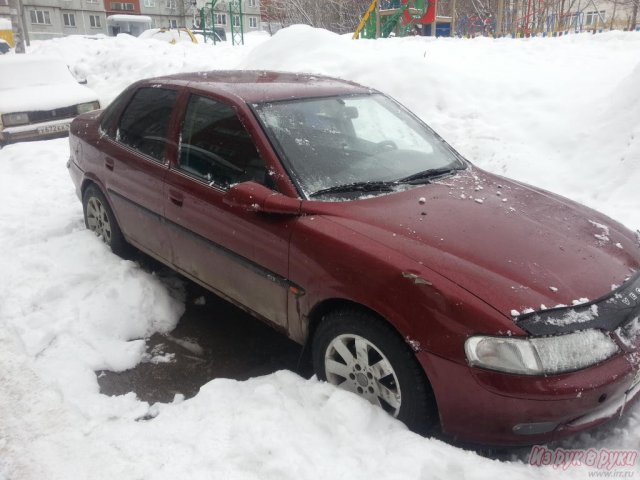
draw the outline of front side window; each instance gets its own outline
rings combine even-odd
[[[383,183],[379,191],[388,191],[396,185],[418,181],[417,176],[425,176],[446,170],[455,170],[465,168],[464,162],[431,130],[394,102],[381,94],[368,94],[285,101],[260,104],[254,106],[263,124],[284,158],[301,190],[306,196],[323,198],[325,190],[346,187],[356,184],[363,192]]]
[[[179,159],[179,169],[201,180],[224,189],[234,184],[252,180],[268,186],[268,177],[265,164],[258,153],[248,132],[243,126],[234,109],[229,106],[206,97],[193,95],[189,101],[182,129]]]
[[[177,91],[161,88],[152,88],[144,87],[137,91],[121,116],[116,133],[116,140],[160,162],[165,162],[165,152],[168,141],[167,137],[171,116],[177,95]]]

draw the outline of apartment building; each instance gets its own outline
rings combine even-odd
[[[10,21],[11,19],[10,15],[9,0],[0,0],[0,19],[6,19]]]
[[[83,35],[106,34],[106,14],[102,0],[22,0],[24,22],[29,40],[41,40],[70,35],[79,34]]]
[[[115,35],[119,33],[127,33],[137,35],[146,28],[154,27],[159,28],[198,27],[200,22],[199,8],[210,7],[211,2],[203,0],[21,0],[27,37],[31,40],[41,40],[70,35],[89,35],[98,34]],[[230,15],[229,0],[218,0],[214,9],[214,20],[215,26],[229,32],[232,26],[243,26],[245,32],[256,31],[261,28],[260,13],[260,0],[242,0],[242,20],[238,14]],[[9,0],[0,0],[0,18],[10,19]]]

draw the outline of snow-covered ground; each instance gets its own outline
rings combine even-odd
[[[183,290],[179,281],[158,278],[113,255],[83,227],[81,207],[64,166],[69,154],[66,139],[10,145],[0,152],[0,479],[165,478],[302,479],[331,478],[507,478],[528,479],[545,477],[586,478],[584,467],[562,471],[528,466],[518,457],[509,463],[490,460],[433,439],[421,438],[359,398],[316,381],[281,372],[244,382],[219,379],[206,384],[195,398],[185,400],[179,395],[172,404],[147,405],[132,394],[111,398],[100,394],[94,371],[104,369],[119,371],[133,367],[145,354],[145,336],[173,329],[183,309]],[[537,185],[593,206],[636,230],[640,221],[640,34],[616,33],[522,40],[408,38],[358,42],[324,31],[298,26],[281,31],[274,38],[253,34],[245,47],[177,44],[123,37],[102,39],[67,38],[36,43],[31,52],[63,58],[107,103],[134,79],[177,72],[226,68],[264,68],[329,74],[373,86],[399,99],[422,117],[462,153],[481,167]],[[564,442],[572,448],[640,448],[640,408],[638,404],[617,424]]]

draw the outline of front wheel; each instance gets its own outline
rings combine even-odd
[[[428,433],[437,422],[437,411],[434,396],[425,374],[416,359],[414,353],[391,326],[374,315],[358,310],[344,309],[327,314],[318,327],[313,338],[312,351],[314,370],[319,378],[358,395],[402,421],[411,429],[419,433]]]
[[[128,244],[124,238],[113,213],[106,199],[100,190],[96,186],[92,184],[85,191],[83,198],[83,205],[85,224],[87,228],[95,233],[104,243],[110,247],[113,253],[122,256],[128,252]]]

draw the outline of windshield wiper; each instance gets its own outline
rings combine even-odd
[[[329,193],[335,193],[358,192],[356,191],[367,192],[392,191],[397,182],[393,181],[389,182],[381,181],[367,181],[365,182],[357,182],[329,187],[317,191],[310,194],[309,196],[313,197]]]
[[[439,168],[433,168],[422,171],[416,173],[400,179],[395,182],[398,183],[428,183],[429,180],[433,178],[451,173],[456,170],[460,170],[459,168],[445,167],[441,167]]]

